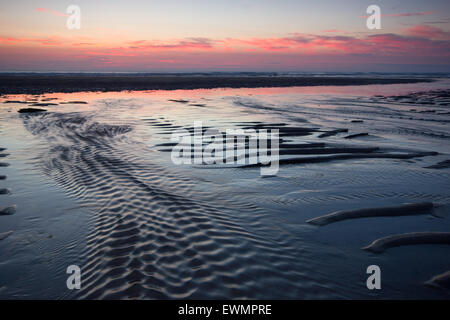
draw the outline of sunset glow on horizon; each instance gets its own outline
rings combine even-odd
[[[349,1],[342,2],[328,1],[260,1],[100,1],[88,1],[82,0],[72,3],[45,0],[2,3],[0,42],[0,71],[118,71],[122,72],[249,71],[314,71],[411,72],[450,72],[450,21],[448,17],[450,6],[448,1],[433,0],[425,3],[420,1]],[[378,4],[382,11],[382,29],[370,31],[366,26],[366,8],[372,4]],[[70,30],[65,26],[68,15],[66,9],[71,4],[77,4],[81,9],[81,30]]]

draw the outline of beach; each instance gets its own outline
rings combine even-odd
[[[450,299],[445,272],[449,271],[450,155],[450,80],[445,77],[370,76],[198,75],[25,75],[1,74],[0,82],[0,189],[5,191],[0,194],[0,299],[12,299],[379,299]],[[268,165],[258,161],[226,165],[199,163],[176,164],[171,155],[178,142],[172,139],[173,132],[194,133],[199,122],[201,138],[210,130],[276,130],[280,136],[276,150],[279,157],[277,173],[265,175],[260,170]],[[66,270],[68,265],[79,265],[82,271],[82,288],[75,291],[66,290]],[[371,265],[380,265],[383,276],[382,290],[368,290],[366,268]],[[203,141],[193,149],[189,159],[205,151]],[[247,153],[254,152],[246,141]]]

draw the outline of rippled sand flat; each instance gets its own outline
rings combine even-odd
[[[450,172],[446,164],[450,158],[450,112],[449,81],[442,80],[430,83],[333,87],[311,87],[71,93],[2,96],[0,107],[0,164],[0,189],[9,189],[0,195],[0,208],[16,207],[12,214],[0,215],[0,298],[130,299],[135,298],[261,299],[404,298],[448,298],[450,292],[424,283],[450,269],[449,245],[445,243],[419,244],[394,247],[378,255],[361,249],[374,241],[388,236],[417,232],[450,232]],[[201,121],[204,128],[228,129],[233,128],[278,129],[280,133],[280,167],[276,176],[260,176],[261,164],[226,167],[211,165],[175,165],[171,159],[171,133],[178,130],[193,131],[194,121]],[[383,290],[375,292],[366,288],[366,267],[373,264],[381,266]],[[352,218],[321,226],[312,225],[306,221],[340,210],[350,210]],[[76,291],[67,290],[65,269],[74,263],[82,269],[82,288]],[[401,211],[405,203],[428,203],[420,213]],[[31,106],[46,110],[32,113],[17,111]],[[384,208],[389,214],[377,215],[369,208]]]

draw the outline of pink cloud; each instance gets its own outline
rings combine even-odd
[[[96,49],[92,50],[93,41],[84,42],[80,39],[61,39],[56,37],[40,38],[26,38],[0,37],[0,42],[6,45],[19,45],[25,42],[36,43],[46,46],[78,47],[86,54],[94,56],[117,56],[130,57],[145,54],[151,52],[263,52],[286,53],[328,53],[367,54],[410,54],[420,52],[433,52],[437,54],[449,54],[450,40],[450,33],[439,28],[421,25],[406,29],[404,34],[378,34],[360,37],[341,35],[336,32],[329,34],[309,34],[295,33],[285,37],[273,38],[230,38],[224,39],[190,38],[169,41],[153,40],[141,40],[126,42],[119,46],[96,45]]]
[[[37,12],[48,13],[55,16],[64,17],[68,17],[69,15],[58,11],[56,10],[44,8],[38,8],[35,10],[39,11]]]
[[[421,12],[414,12],[406,13],[388,14],[381,14],[382,17],[405,17],[418,16],[422,16],[431,15],[435,13],[434,11],[425,11]],[[367,18],[370,16],[361,16],[361,18]]]
[[[372,34],[363,36],[343,35],[338,32],[333,32],[318,34],[293,33],[284,37],[260,38],[228,38],[222,39],[192,38],[165,40],[139,40],[106,45],[87,38],[61,38],[57,37],[37,38],[28,38],[0,36],[0,55],[12,63],[14,59],[17,65],[26,59],[31,64],[52,59],[63,65],[79,65],[94,69],[101,66],[132,68],[136,67],[149,68],[232,68],[256,66],[271,68],[291,68],[304,66],[308,67],[312,64],[322,67],[343,63],[396,63],[404,64],[409,63],[449,65],[450,49],[450,33],[439,28],[422,25],[418,25],[405,30],[401,33]],[[29,43],[34,46],[29,49]]]
[[[426,25],[416,25],[406,30],[406,33],[412,36],[423,38],[432,39],[446,40],[450,40],[450,32],[446,32],[439,28]]]
[[[322,30],[322,32],[327,33],[343,33],[343,31],[336,29],[329,29],[327,30]]]
[[[265,38],[245,39],[229,39],[228,42],[232,44],[246,45],[251,47],[258,48],[265,51],[300,51],[305,50],[310,52],[328,50],[351,51],[350,48],[357,49],[357,44],[361,47],[365,47],[361,39],[346,36],[336,35],[331,36],[327,35],[299,34],[294,34],[288,37],[264,39]]]
[[[167,50],[176,49],[180,50],[181,49],[202,49],[200,50],[210,49],[214,47],[214,41],[206,38],[190,38],[186,39],[169,42],[153,41],[141,40],[130,42],[130,49],[135,49],[139,50],[146,49],[163,49]]]
[[[80,47],[85,46],[90,46],[94,45],[94,43],[84,42],[80,42],[78,43],[73,43],[72,46]]]
[[[391,14],[387,14],[383,16],[398,17],[404,17],[417,16],[421,16],[430,15],[434,14],[434,11],[426,11],[422,12],[417,12],[407,13]]]
[[[137,54],[130,52],[123,48],[113,48],[113,49],[98,51],[85,51],[84,54],[91,56],[106,56],[111,57],[115,56],[126,57],[133,57],[137,55]]]
[[[417,26],[407,30],[406,34],[382,34],[370,35],[363,38],[351,36],[335,35],[295,34],[288,37],[279,38],[233,39],[229,39],[227,43],[231,46],[241,45],[242,46],[249,46],[252,51],[256,49],[263,51],[272,51],[320,53],[328,52],[354,54],[370,54],[374,55],[393,54],[408,54],[433,53],[433,55],[450,55],[450,41],[449,33],[438,28],[425,26]]]
[[[61,45],[62,41],[59,39],[55,37],[41,38],[27,38],[7,37],[0,37],[0,42],[5,43],[11,44],[18,43],[26,42],[37,43],[44,45],[49,45],[54,46]]]
[[[21,38],[7,37],[0,37],[0,42],[5,43],[10,43],[8,44],[20,42],[26,41],[25,40]]]
[[[81,48],[39,47],[32,50],[24,50],[20,47],[14,46],[0,47],[0,69],[35,70],[37,66],[46,70],[103,71],[134,71],[183,70],[203,69],[208,70],[305,70],[362,70],[371,71],[386,70],[395,71],[399,70],[406,71],[416,70],[422,68],[435,68],[431,70],[441,70],[449,67],[448,56],[425,56],[423,51],[416,52],[412,50],[409,54],[401,53],[397,54],[371,53],[362,54],[339,52],[316,53],[286,52],[275,53],[269,51],[247,52],[241,51],[237,52],[203,51],[198,52],[194,55],[179,51],[160,51],[140,52],[135,57],[121,56],[86,55]],[[383,40],[390,40],[388,36]]]

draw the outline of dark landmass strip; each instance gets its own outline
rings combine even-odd
[[[0,74],[0,94],[38,94],[54,92],[104,91],[147,90],[203,89],[218,88],[246,88],[269,87],[316,86],[333,85],[337,86],[379,84],[396,84],[426,82],[432,82],[432,79],[384,78],[361,78],[339,77],[318,77],[304,76],[300,77],[276,76],[232,76],[216,75],[206,76],[184,75],[101,75],[78,75],[74,74],[66,75],[12,74]]]

